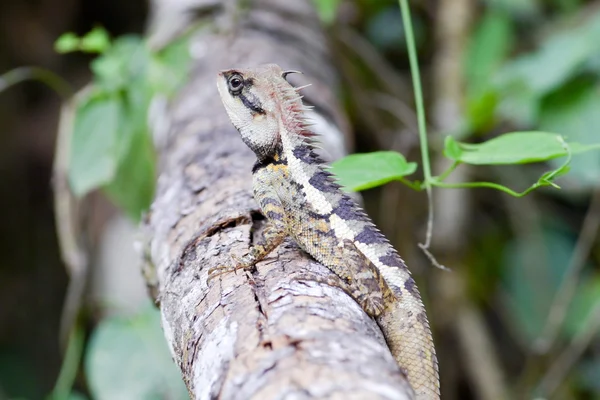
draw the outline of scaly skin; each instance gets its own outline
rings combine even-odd
[[[251,268],[281,243],[286,236],[290,236],[308,253],[335,273],[346,285],[346,290],[380,326],[392,353],[411,384],[418,399],[439,399],[438,369],[434,346],[426,314],[419,292],[404,262],[389,242],[351,198],[342,192],[313,150],[310,139],[311,134],[304,120],[304,107],[297,90],[285,80],[286,73],[278,65],[270,64],[253,69],[222,71],[218,77],[217,84],[224,105],[233,124],[239,131],[243,140],[256,154],[257,161],[253,169],[254,195],[268,221],[262,241],[252,247],[249,254],[238,261],[235,267],[210,271],[210,276],[239,268]]]

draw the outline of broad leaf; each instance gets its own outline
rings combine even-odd
[[[391,151],[381,151],[370,153],[349,155],[333,163],[332,168],[332,172],[337,176],[340,184],[350,191],[358,191],[376,187],[411,174],[415,172],[417,168],[417,164],[413,162],[407,162],[403,155],[397,152]]]
[[[589,145],[600,142],[600,85],[592,79],[580,79],[570,83],[551,95],[542,102],[540,117],[540,129],[552,129],[565,134],[569,140]],[[570,164],[572,170],[567,179],[580,185],[595,186],[600,182],[600,157],[597,152],[585,154],[581,154],[573,158]]]
[[[69,175],[70,184],[75,195],[82,196],[92,190],[110,182],[116,172],[118,161],[118,140],[119,130],[123,121],[122,102],[117,96],[96,96],[87,101],[78,108],[75,120],[70,152]]]
[[[520,125],[537,126],[540,102],[545,95],[556,89],[584,71],[590,64],[600,51],[600,13],[596,13],[579,26],[555,34],[546,39],[538,50],[526,53],[507,64],[502,68],[492,81],[502,99],[498,107],[498,111],[503,117]]]
[[[172,360],[160,326],[159,312],[153,308],[149,308],[144,312],[132,318],[114,317],[103,320],[93,333],[89,343],[85,361],[85,369],[92,397],[98,400],[167,398],[176,400],[189,398],[179,372]]]
[[[130,35],[121,37],[101,56],[92,61],[91,67],[95,75],[95,83],[103,90],[107,92],[113,92],[121,90],[125,91],[134,79],[147,79],[146,75],[150,59],[150,53],[145,43],[137,36]]]
[[[544,41],[539,50],[522,56],[507,65],[497,77],[497,84],[501,87],[516,81],[524,82],[536,95],[543,95],[556,88],[568,80],[594,55],[600,51],[600,12],[584,24],[573,29],[566,30],[556,34]]]
[[[108,33],[105,29],[100,27],[96,27],[89,32],[81,38],[80,49],[85,52],[96,53],[102,53],[109,49],[111,45],[110,40]]]
[[[150,135],[144,130],[133,134],[133,140],[130,144],[128,152],[119,166],[114,178],[104,189],[109,198],[123,210],[132,219],[137,222],[140,220],[143,211],[149,208],[154,194],[155,172],[154,173],[155,159],[154,150]]]
[[[596,149],[600,149],[600,143],[595,145],[582,145],[578,143],[568,143],[568,150],[557,134],[546,132],[530,131],[532,132],[519,132],[507,133],[482,143],[472,144],[456,142],[451,136],[446,138],[444,153],[446,157],[464,163],[477,165],[520,164],[539,162],[568,155],[569,150],[574,154]]]
[[[467,113],[472,129],[483,129],[493,123],[497,98],[497,92],[491,83],[492,77],[508,54],[512,40],[512,24],[511,19],[506,13],[489,7],[486,13],[478,25],[468,48],[465,61],[465,71],[467,86]]]

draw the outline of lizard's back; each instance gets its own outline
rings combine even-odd
[[[288,233],[305,251],[334,272],[348,284],[351,294],[371,316],[376,317],[397,360],[414,387],[419,399],[433,399],[439,397],[437,361],[430,329],[420,295],[415,283],[402,259],[390,243],[353,199],[343,192],[333,178],[323,167],[323,163],[308,144],[302,143],[288,150],[283,149],[276,167],[269,169],[271,184],[276,186],[278,195],[284,207]]]
[[[306,125],[304,113],[305,109],[296,89],[285,80],[286,75],[294,71],[283,72],[277,65],[267,65],[256,69],[223,71],[220,75],[219,90],[232,122],[240,132],[242,139],[257,155],[258,162],[253,172],[255,197],[269,220],[280,226],[282,221],[286,232],[307,252],[330,269],[347,284],[350,293],[366,311],[377,319],[392,353],[414,389],[418,399],[439,399],[439,383],[435,350],[424,307],[419,292],[405,264],[393,247],[352,199],[341,191],[314,152],[309,139],[312,134]]]

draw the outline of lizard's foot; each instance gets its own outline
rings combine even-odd
[[[380,315],[385,308],[385,302],[381,292],[371,292],[365,294],[361,292],[353,292],[349,284],[336,275],[329,275],[325,277],[321,276],[304,274],[300,276],[296,276],[291,278],[292,281],[312,281],[320,284],[324,284],[341,290],[354,299],[370,317],[376,317]]]
[[[221,265],[214,267],[210,268],[208,271],[207,286],[215,278],[222,275],[230,272],[234,272],[241,269],[245,270],[252,269],[253,265],[246,262],[245,258],[240,258],[232,254],[230,257],[232,260],[232,265]]]

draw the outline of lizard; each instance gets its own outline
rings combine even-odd
[[[392,354],[414,390],[417,399],[439,399],[438,365],[433,341],[424,306],[414,280],[401,257],[366,214],[349,195],[344,192],[315,150],[314,132],[310,131],[306,113],[310,108],[304,105],[299,90],[307,86],[295,88],[286,80],[287,76],[298,71],[285,71],[276,64],[267,64],[254,68],[225,70],[218,73],[217,86],[222,102],[231,121],[240,134],[242,140],[255,154],[257,159],[252,171],[254,197],[267,221],[261,237],[242,258],[234,258],[234,266],[220,266],[209,270],[209,278],[237,269],[251,269],[289,236],[306,252],[340,278],[347,293],[354,298],[368,315],[375,318],[383,333]]]

